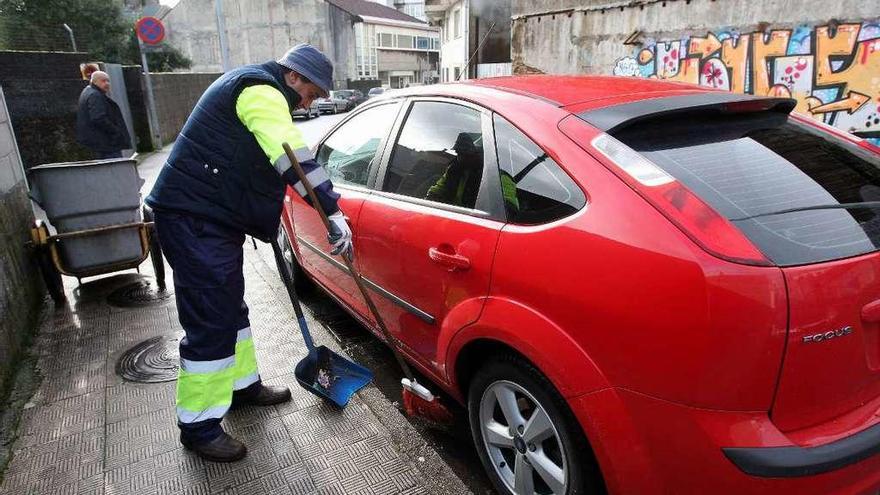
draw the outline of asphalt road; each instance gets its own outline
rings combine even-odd
[[[390,350],[328,297],[317,290],[312,294],[302,295],[302,301],[309,312],[327,328],[347,354],[360,363],[374,371],[374,383],[387,401],[400,410],[401,393],[400,380],[402,373]],[[474,447],[465,409],[446,397],[444,402],[451,406],[456,417],[455,423],[450,427],[440,430],[428,426],[417,420],[407,418],[413,428],[420,436],[420,440],[433,448],[456,474],[474,493],[487,494],[495,493],[483,469]],[[321,116],[312,120],[297,119],[296,122],[306,142],[310,147],[315,145],[331,127],[345,118],[345,114]],[[139,172],[146,181],[143,191],[149,191],[164,161],[154,155],[140,163]]]

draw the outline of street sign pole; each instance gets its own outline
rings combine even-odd
[[[147,102],[152,140],[154,149],[159,150],[162,148],[162,143],[158,115],[156,109],[154,96],[150,73],[143,41],[138,37],[138,43],[140,51],[145,82],[146,90]]]
[[[226,32],[225,17],[223,13],[223,0],[215,0],[215,11],[220,47],[222,68],[224,72],[228,72],[230,69],[229,50]]]

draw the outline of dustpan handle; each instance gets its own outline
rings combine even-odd
[[[416,380],[409,366],[403,358],[397,340],[391,335],[365,287],[359,274],[355,269],[349,256],[340,256],[360,291],[381,330],[386,342],[390,347],[404,374],[412,383]],[[318,213],[328,231],[330,231],[330,221],[319,200],[313,188],[292,150],[287,143],[282,143],[283,148],[293,168],[307,192],[314,208]]]
[[[282,255],[277,240],[273,238],[270,241],[276,261],[281,273],[280,274],[294,309],[297,319],[299,327],[306,345],[309,352],[314,350],[315,346],[309,331],[301,305],[292,282],[290,274],[287,268],[287,264]]]

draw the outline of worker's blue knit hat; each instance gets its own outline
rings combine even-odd
[[[316,48],[309,44],[304,43],[295,46],[289,50],[286,54],[277,61],[277,63],[304,76],[326,93],[333,88],[333,68],[332,64],[328,58]]]

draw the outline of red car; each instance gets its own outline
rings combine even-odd
[[[390,328],[415,366],[468,408],[474,440],[488,474],[501,493],[730,494],[876,494],[880,485],[880,309],[880,157],[872,144],[792,112],[795,101],[718,92],[683,84],[629,78],[530,76],[413,88],[371,101],[333,128],[315,151],[333,179],[355,235],[355,260]],[[280,238],[299,281],[313,280],[372,331],[377,329],[344,266],[327,252],[326,233],[316,213],[288,190]]]

